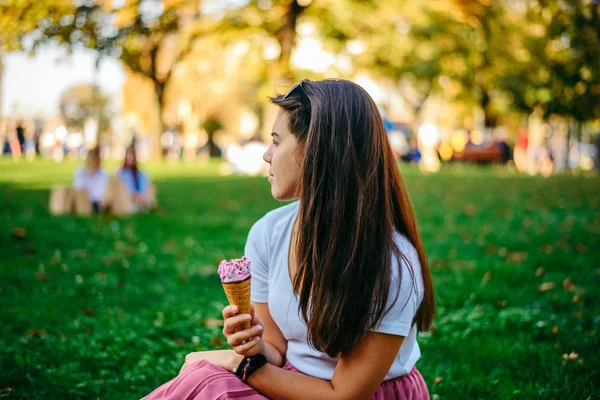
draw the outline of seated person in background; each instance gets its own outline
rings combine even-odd
[[[121,181],[136,210],[152,208],[155,204],[155,190],[147,174],[138,169],[135,147],[131,145],[126,151],[123,167],[118,170],[115,174],[117,178]]]
[[[79,193],[76,197],[76,210],[89,210],[90,202],[92,211],[96,214],[104,207],[104,198],[109,177],[101,168],[101,163],[100,148],[95,146],[88,154],[85,168],[81,168],[76,171],[73,177],[73,185],[75,190]]]

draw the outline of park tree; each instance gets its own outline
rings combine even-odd
[[[253,38],[262,43],[262,50],[265,55],[262,70],[258,72],[259,80],[252,86],[261,101],[257,104],[263,111],[257,111],[262,125],[266,119],[274,117],[267,115],[270,108],[266,107],[266,97],[273,94],[273,86],[284,82],[289,88],[293,81],[307,77],[320,77],[318,73],[295,67],[292,62],[292,55],[298,44],[300,24],[305,23],[315,29],[328,50],[335,54],[344,51],[346,41],[355,38],[361,33],[375,31],[379,24],[377,18],[385,13],[377,13],[378,7],[388,8],[385,1],[373,0],[252,0],[243,6],[230,10],[222,22],[223,29],[219,32],[228,32],[230,40]]]
[[[276,41],[276,62],[269,67],[267,73],[267,77],[292,81],[294,77],[291,61],[292,52],[296,44],[297,35],[296,30],[299,20],[306,10],[314,7],[315,0],[251,0],[244,6],[229,10],[225,19],[223,27],[232,31],[234,39],[244,36],[263,35]]]
[[[529,6],[524,10],[527,22],[534,33],[529,38],[526,44],[528,58],[519,64],[515,70],[528,74],[520,90],[524,92],[520,106],[527,111],[537,107],[542,109],[545,116],[555,114],[571,118],[576,121],[583,122],[600,118],[600,37],[599,10],[597,1],[589,2],[575,1],[563,4],[547,1],[543,1]],[[512,86],[516,86],[516,76]]]
[[[72,8],[71,1],[67,0],[41,0],[37,1],[17,0],[7,0],[0,2],[0,126],[2,121],[1,109],[3,64],[4,55],[14,51],[32,51],[32,46],[34,39],[39,38],[44,27],[57,23],[64,17],[72,14]]]
[[[472,82],[486,116],[486,126],[493,126],[495,120],[493,99],[508,94],[511,109],[528,114],[539,108],[546,117],[553,114],[571,118],[577,121],[587,121],[600,117],[600,30],[598,1],[581,1],[563,2],[548,0],[537,2],[509,2],[498,0],[469,0],[455,3],[460,13],[454,20],[463,20],[473,27],[474,41],[468,52],[472,67]]]
[[[78,42],[98,51],[100,55],[117,56],[129,70],[146,78],[152,83],[155,106],[158,111],[158,128],[151,134],[153,150],[157,151],[159,146],[159,135],[165,128],[163,113],[165,105],[165,90],[172,76],[174,68],[192,49],[194,40],[214,28],[210,18],[201,15],[201,2],[197,0],[171,0],[165,1],[143,0],[127,0],[118,4],[107,0],[89,1],[78,4],[74,10],[74,18],[64,23],[50,26],[45,31],[45,35],[64,43]]]
[[[109,129],[112,115],[109,98],[96,86],[91,84],[76,84],[66,89],[61,95],[59,105],[61,117],[69,128],[83,131],[86,124],[90,119],[96,121],[98,137]]]
[[[433,94],[442,94],[450,100],[467,97],[464,88],[468,86],[470,69],[467,63],[469,40],[464,23],[455,20],[452,14],[455,10],[443,4],[432,4],[422,1],[400,1],[365,4],[358,6],[362,12],[345,15],[341,13],[329,14],[330,18],[323,23],[323,29],[328,30],[328,36],[339,43],[339,51],[350,55],[355,69],[367,71],[396,90],[414,116],[414,129],[420,124],[421,116],[424,105]],[[366,15],[370,16],[354,22],[354,15]]]
[[[519,31],[508,16],[507,13],[511,6],[510,2],[505,0],[470,0],[460,1],[456,0],[452,4],[455,10],[454,17],[464,28],[464,53],[467,66],[467,72],[461,82],[477,101],[484,114],[484,128],[493,128],[497,125],[499,116],[494,103],[502,94],[498,89],[498,78],[504,76],[515,60],[511,51],[515,43],[520,40]]]

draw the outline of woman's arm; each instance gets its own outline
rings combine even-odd
[[[238,354],[251,355],[263,353],[270,363],[261,368],[249,378],[248,383],[269,398],[290,400],[311,398],[328,399],[368,399],[377,389],[385,377],[398,353],[405,337],[375,332],[368,332],[351,351],[343,355],[337,365],[331,382],[278,368],[283,364],[287,343],[280,330],[273,320],[266,303],[254,303],[251,329],[236,332],[238,325],[250,318],[247,314],[235,315],[230,305],[223,310],[225,321],[224,333],[228,338],[228,342]],[[231,370],[241,361],[242,356],[230,356],[224,367]],[[255,331],[262,321],[264,325],[264,333]],[[262,340],[258,341],[252,339],[262,334]]]
[[[268,303],[253,303],[256,317],[263,323],[264,331],[262,338],[264,342],[263,353],[268,359],[269,363],[279,367],[283,366],[287,349],[287,343],[281,331],[272,318],[268,309]]]
[[[250,385],[269,398],[279,400],[291,400],[311,398],[338,400],[339,399],[367,399],[373,394],[384,379],[392,364],[405,337],[373,332],[368,332],[353,350],[342,356],[336,368],[331,382],[281,369],[268,364],[262,367],[251,376],[248,381]]]
[[[258,370],[247,380],[250,385],[268,397],[277,400],[282,399],[289,400],[315,398],[328,400],[351,399],[367,399],[373,394],[384,379],[397,355],[405,337],[369,331],[352,350],[342,356],[337,365],[331,382],[313,377],[285,370],[277,366],[283,363],[287,343],[268,312],[267,304],[256,302],[257,313],[267,320],[264,331],[265,342],[262,348],[252,341],[232,347],[238,352],[252,349],[251,354],[258,354],[261,349],[270,362]],[[230,371],[237,367],[243,356],[231,350],[190,353],[187,357],[182,370],[188,365],[201,359],[205,359]],[[257,335],[251,328],[228,336],[233,342],[250,339]],[[244,320],[244,315],[232,315],[225,320],[225,326],[233,327]],[[228,306],[224,311],[224,317],[228,311]]]

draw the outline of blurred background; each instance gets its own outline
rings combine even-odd
[[[284,92],[301,79],[345,78],[362,85],[376,101],[416,211],[437,293],[437,315],[433,331],[418,335],[422,356],[417,365],[428,385],[432,399],[599,399],[600,259],[600,3],[596,0],[0,0],[0,349],[0,399],[138,399],[177,374],[188,352],[227,348],[221,333],[221,310],[227,302],[216,272],[220,260],[241,257],[249,228],[267,212],[283,204],[272,198],[263,159],[277,109],[268,104],[268,97]]]
[[[344,78],[353,80],[366,88],[378,104],[397,157],[432,171],[449,162],[506,163],[513,160],[519,172],[548,174],[570,170],[591,170],[597,165],[600,100],[600,28],[597,1],[401,1],[302,0],[220,1],[162,0],[66,1],[6,1],[1,4],[0,45],[1,95],[0,134],[4,155],[61,158],[85,156],[86,150],[100,144],[105,157],[122,159],[125,147],[135,141],[140,160],[163,157],[173,160],[245,154],[245,144],[268,140],[275,111],[267,104],[267,97],[286,90],[298,79]],[[260,167],[251,165],[234,166],[253,173]]]

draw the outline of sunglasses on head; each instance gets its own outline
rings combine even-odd
[[[309,98],[303,86],[304,83],[309,81],[308,79],[304,79],[298,83],[291,88],[286,95],[284,95],[283,99],[286,99],[290,97],[294,92],[298,92],[298,93],[305,108],[309,110],[311,109],[311,103]]]

